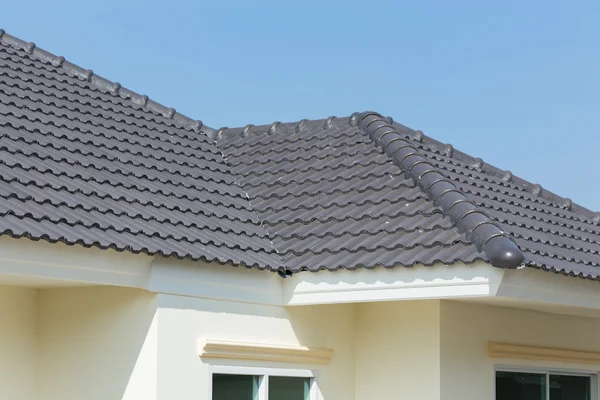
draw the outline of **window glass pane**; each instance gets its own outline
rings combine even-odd
[[[550,400],[591,400],[591,383],[589,377],[579,376],[550,375]]]
[[[259,380],[257,376],[247,375],[214,374],[213,374],[212,400],[258,400],[258,387]]]
[[[287,377],[273,376],[269,376],[269,400],[309,400],[310,378]]]
[[[508,372],[498,371],[496,374],[496,400],[546,400],[546,374],[538,374],[514,372]]]

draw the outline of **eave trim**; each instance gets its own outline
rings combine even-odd
[[[207,340],[202,348],[200,357],[204,358],[238,360],[246,360],[275,362],[294,363],[326,365],[330,363],[334,353],[333,349],[323,348],[316,348],[301,346],[291,346],[251,343],[235,342],[211,340]]]
[[[578,350],[562,348],[533,346],[518,344],[502,343],[489,341],[488,346],[488,356],[491,358],[504,358],[561,362],[579,364],[591,364],[600,365],[600,351]]]

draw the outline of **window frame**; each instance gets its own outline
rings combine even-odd
[[[268,391],[269,383],[269,376],[276,376],[300,378],[309,378],[309,400],[322,400],[318,386],[319,376],[318,372],[310,369],[273,368],[271,367],[256,367],[224,365],[210,365],[208,377],[208,399],[212,400],[213,390],[212,392],[213,374],[219,374],[242,375],[251,375],[259,377],[258,400],[269,400],[269,395]]]
[[[544,374],[546,377],[546,400],[549,400],[550,388],[549,381],[550,375],[575,376],[589,377],[590,379],[591,400],[600,400],[600,389],[599,385],[600,379],[600,371],[594,370],[589,370],[554,368],[535,367],[511,365],[494,365],[494,400],[496,393],[496,372],[514,372],[538,374]]]

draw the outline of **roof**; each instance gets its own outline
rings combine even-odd
[[[202,123],[190,119],[102,77],[0,31],[0,232],[13,236],[145,253],[267,267],[279,264],[279,258],[245,196]]]
[[[530,267],[600,280],[600,215],[503,171],[373,112],[357,113],[349,117],[214,130],[108,80],[0,31],[0,197],[0,234],[188,259],[220,262],[280,271],[282,275],[305,271],[464,263],[483,261],[502,268]]]
[[[222,150],[287,267],[294,271],[398,265],[472,263],[479,260],[489,262],[498,267],[513,268],[523,265],[596,279],[600,274],[600,217],[592,212],[514,176],[425,136],[378,114],[366,112],[347,118],[329,118],[325,120],[221,130],[216,134],[217,144]]]

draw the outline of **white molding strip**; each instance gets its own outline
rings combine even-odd
[[[600,365],[600,351],[576,350],[572,349],[548,347],[531,346],[527,345],[493,342],[488,342],[488,356],[491,358],[497,358],[520,359],[583,364],[589,364]]]
[[[289,346],[265,344],[234,342],[211,340],[207,340],[203,346],[201,352],[200,357],[205,358],[239,360],[247,360],[277,362],[291,363],[314,364],[325,365],[330,363],[334,353],[333,349],[321,348],[313,348],[302,346]]]
[[[582,309],[600,310],[600,289],[599,282],[575,277],[565,276],[550,272],[537,270],[529,268],[514,270],[506,270],[496,296],[502,298],[507,298],[523,302],[532,302],[549,304],[554,304],[558,306],[575,307]],[[573,310],[565,310],[565,314],[572,314]],[[554,308],[555,313],[559,308]]]
[[[246,303],[282,306],[282,279],[276,273],[239,267],[181,260],[174,260],[156,257],[153,262],[146,289],[158,293],[178,295],[200,298],[205,298]]]
[[[285,280],[272,272],[201,262],[195,262],[106,250],[24,239],[16,239],[0,236],[0,284],[36,287],[91,285],[109,285],[139,288],[156,293],[281,307],[328,304],[411,300],[489,298],[516,307],[535,309],[555,313],[596,317],[600,317],[600,290],[597,282],[527,268],[507,271],[482,262],[469,265],[464,264],[387,268],[309,272],[300,272]]]
[[[0,238],[0,280],[4,277],[11,279],[19,278],[25,286],[29,277],[34,287],[39,279],[57,282],[58,287],[63,280],[67,286],[75,284],[88,285],[111,285],[129,287],[144,287],[151,267],[152,257],[141,254],[133,254],[129,252],[120,252],[110,249],[86,248],[80,245],[71,246],[61,243],[50,243],[43,240],[35,241],[23,238],[17,239],[4,236]]]
[[[408,268],[400,267],[392,269],[378,268],[370,270],[365,269],[311,272],[299,273],[284,281],[284,305],[305,305],[406,300],[429,299],[441,299],[495,296],[502,279],[505,270],[483,263],[475,265],[440,265],[428,267],[418,266]]]

